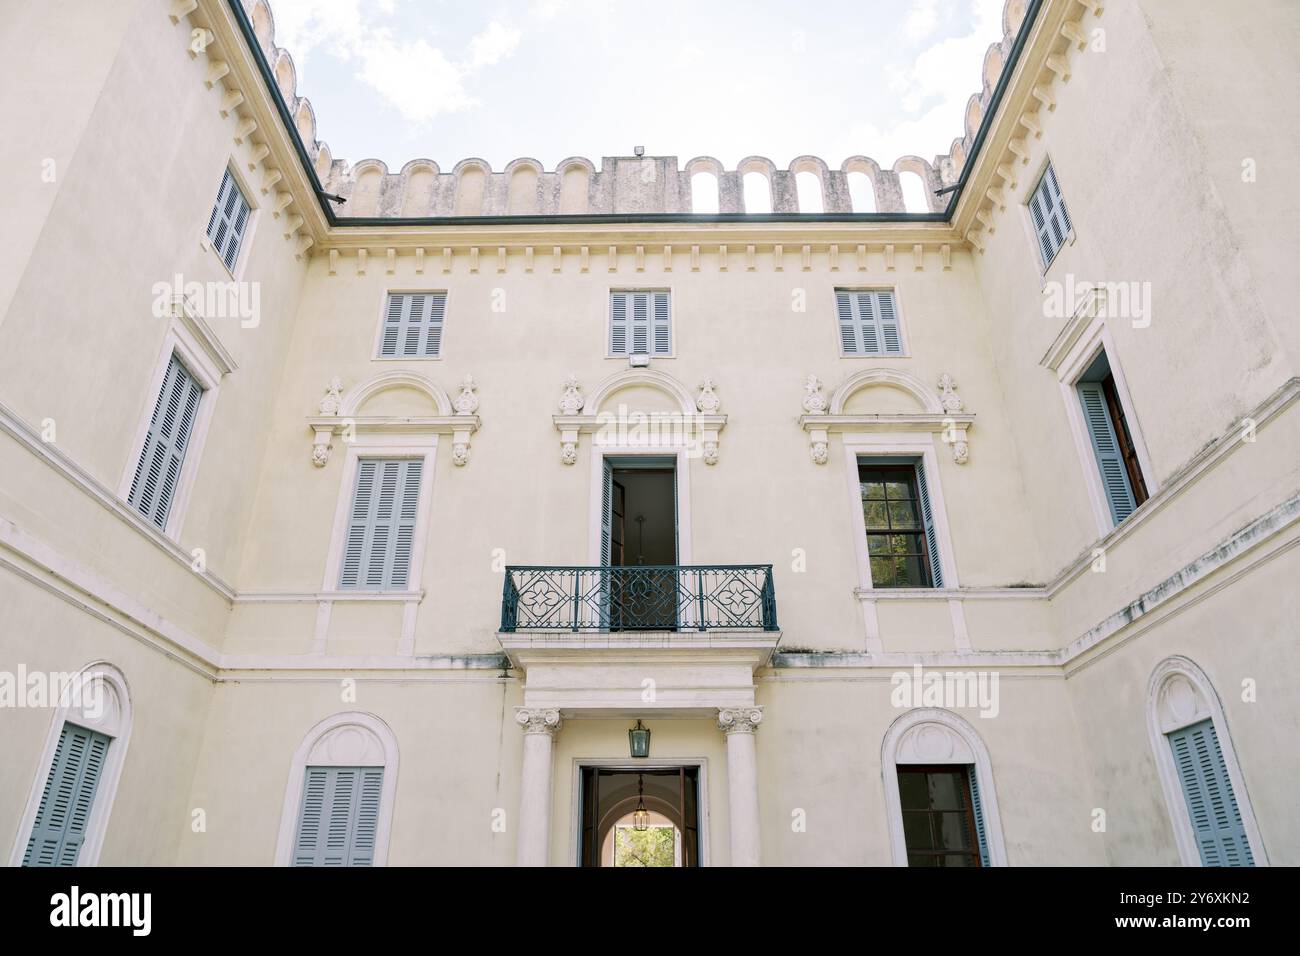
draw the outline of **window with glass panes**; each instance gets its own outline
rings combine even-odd
[[[915,466],[899,464],[874,464],[864,461],[858,465],[872,587],[932,587],[933,578],[922,503],[919,499]]]
[[[976,813],[973,803],[969,767],[964,765],[910,766],[899,765],[897,771],[905,842],[909,866],[928,867],[978,867],[982,865]]]

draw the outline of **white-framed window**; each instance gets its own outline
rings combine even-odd
[[[835,289],[836,305],[841,352],[842,356],[902,356],[906,354],[905,344],[894,291],[885,289],[867,290]]]
[[[224,170],[218,193],[211,212],[206,232],[213,245],[214,250],[231,273],[235,272],[241,250],[252,216],[253,208],[235,173],[229,166]]]
[[[1268,865],[1268,859],[1219,697],[1202,669],[1190,659],[1176,655],[1162,661],[1153,672],[1148,687],[1148,732],[1180,856],[1184,866],[1225,866],[1238,867]]]
[[[424,463],[423,458],[397,458],[363,457],[357,463],[338,588],[342,589],[407,590],[417,521]]]
[[[670,293],[666,290],[611,290],[608,335],[608,357],[622,357],[636,355],[671,357],[673,353],[673,337]]]
[[[119,485],[119,496],[146,521],[173,539],[178,537],[193,487],[219,391],[220,380],[235,367],[228,354],[207,325],[180,301],[164,338],[150,383],[148,403],[142,411],[133,446],[137,450],[128,460]]]
[[[395,735],[384,721],[371,713],[351,712],[332,715],[311,728],[292,757],[275,857],[278,866],[383,866],[387,861],[398,770],[398,749]]]
[[[326,592],[408,592],[419,588],[425,551],[432,494],[433,467],[438,435],[412,436],[401,445],[390,444],[387,435],[358,435],[348,448],[323,586]]]
[[[376,359],[424,359],[441,357],[441,352],[447,297],[446,290],[402,292],[391,291],[386,294],[384,311],[376,352]]]
[[[1048,268],[1073,231],[1067,208],[1053,167],[1049,161],[1027,204],[1038,246],[1043,270]]]
[[[900,587],[951,588],[959,587],[933,437],[930,433],[844,433],[846,476],[850,496],[850,511],[861,589]],[[880,499],[878,489],[886,496]]]
[[[1007,866],[1007,858],[991,761],[981,737],[971,724],[955,713],[934,707],[907,711],[892,723],[882,743],[881,765],[892,858],[894,866]]]
[[[98,861],[130,738],[133,711],[125,678],[115,666],[101,661],[89,665],[73,676],[53,718],[10,859],[11,866],[94,866]]]
[[[1158,491],[1155,475],[1118,357],[1116,345],[1101,317],[1086,308],[1070,322],[1063,334],[1075,337],[1069,351],[1050,365],[1057,372],[1067,416],[1099,534],[1104,535],[1127,519],[1141,505]]]

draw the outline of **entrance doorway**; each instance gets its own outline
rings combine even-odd
[[[580,768],[579,865],[593,867],[694,867],[699,865],[699,767],[604,767],[584,766]],[[638,820],[637,808],[644,808],[645,816]]]
[[[603,475],[601,563],[611,569],[606,591],[609,630],[671,630],[679,627],[677,574],[678,544],[676,457],[651,456],[605,457]]]

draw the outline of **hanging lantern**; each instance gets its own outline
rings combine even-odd
[[[638,778],[638,802],[633,814],[633,828],[638,831],[644,831],[649,829],[649,812],[644,803],[643,794],[643,777],[639,773]]]
[[[649,754],[651,731],[643,727],[642,722],[638,719],[636,726],[628,731],[629,740],[630,756],[634,758],[648,758]]]

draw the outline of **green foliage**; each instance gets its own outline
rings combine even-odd
[[[630,827],[618,827],[615,832],[615,866],[626,867],[674,867],[675,844],[673,827],[660,826],[638,831]]]

